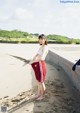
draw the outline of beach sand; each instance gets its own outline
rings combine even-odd
[[[0,97],[0,106],[6,106],[8,110],[8,113],[80,113],[80,93],[76,88],[73,83],[72,83],[63,69],[57,65],[53,64],[52,66],[48,61],[47,63],[47,77],[49,77],[49,81],[47,78],[45,82],[46,86],[46,91],[45,91],[43,100],[39,101],[35,100],[35,98],[34,98],[37,92],[37,86],[36,86],[31,89],[27,91],[27,89],[25,92],[25,90],[19,93],[14,96],[11,93],[12,97],[8,97],[10,96],[3,94],[6,96]],[[26,53],[23,51],[19,52],[17,51],[20,50],[21,46],[23,47],[23,50],[26,50],[28,46],[23,45],[15,45],[17,46],[11,45],[13,46],[9,45],[8,46],[4,45],[3,49],[4,51],[2,52],[0,47],[0,63],[1,68],[0,73],[2,74],[1,77],[4,77],[4,82],[2,81],[0,79],[0,83],[2,86],[5,81],[6,83],[6,79],[8,80],[7,76],[11,73],[13,74],[11,76],[15,75],[14,78],[16,81],[16,75],[18,79],[18,77],[21,75],[17,76],[16,73],[16,69],[22,69],[18,74],[23,74],[24,72],[24,76],[26,76],[26,67],[24,68],[22,68],[22,65],[24,65],[24,62],[20,60],[10,56],[8,55],[14,55],[18,56],[22,58],[26,58]],[[31,54],[37,51],[33,51],[31,52],[29,51],[30,53],[27,58],[30,58]],[[20,83],[21,79],[26,79],[25,77],[20,79],[19,80],[18,82]],[[16,88],[15,85],[16,87],[15,83],[13,87]],[[9,50],[8,47],[10,47],[12,47],[12,49],[10,48]],[[31,49],[33,45],[29,47]],[[6,72],[7,74],[6,78],[5,79]],[[14,91],[16,89],[13,89],[13,93]],[[0,92],[2,93],[0,94],[4,93],[5,92]],[[16,48],[16,46],[18,47],[20,48]],[[2,89],[0,89],[0,91],[2,91]],[[13,49],[14,47],[16,50]],[[27,68],[30,69],[30,68],[31,67]],[[25,83],[24,86],[25,88]],[[5,48],[6,46],[7,48]],[[36,49],[36,46],[35,47]],[[5,76],[2,76],[3,75]],[[10,78],[10,75],[9,76]],[[24,80],[23,81],[24,83]],[[1,85],[0,87],[1,88]],[[21,87],[20,88],[21,90]]]
[[[22,92],[14,97],[13,98],[5,97],[4,96],[3,100],[0,100],[0,103],[4,102],[2,103],[4,104],[8,107],[9,111],[7,112],[12,113],[80,113],[80,94],[79,92],[71,82],[68,78],[66,74],[63,69],[62,69],[59,67],[55,65],[47,64],[47,68],[51,70],[51,73],[54,79],[55,80],[49,80],[49,81],[47,80],[45,81],[46,87],[47,88],[45,93],[44,96],[43,100],[39,101],[35,100],[35,98],[34,98],[37,92],[37,87],[35,87],[31,90],[23,92]],[[57,74],[55,75],[52,73],[56,72]]]

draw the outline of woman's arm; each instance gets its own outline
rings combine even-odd
[[[48,50],[47,52],[45,46],[43,49],[43,52],[41,56],[40,55],[40,60],[45,60],[47,53],[48,55]]]
[[[35,63],[38,55],[38,52],[37,53],[29,63],[30,64],[32,64],[34,61]],[[40,47],[39,50],[38,51],[40,50]]]
[[[33,57],[34,58],[30,60],[29,64],[31,64],[35,61],[37,56],[39,55],[37,54]]]
[[[33,58],[32,60],[34,61],[38,55],[37,53]]]
[[[33,59],[34,60],[31,60],[30,64],[32,64],[34,62],[39,62],[37,61],[45,60],[45,58],[48,53],[48,51],[46,51],[46,48],[43,48],[43,52],[42,55],[36,54]],[[36,59],[36,57],[37,57],[37,58]]]
[[[37,54],[38,58],[33,60],[31,63],[36,62],[43,60],[45,60],[45,58],[48,52],[47,53],[46,48],[43,48],[43,52],[42,55]],[[34,56],[34,58],[35,58],[35,57]]]

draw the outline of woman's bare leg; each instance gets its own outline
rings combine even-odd
[[[46,89],[44,82],[42,84],[44,92]]]
[[[38,98],[37,100],[39,100],[43,99],[44,92],[46,89],[44,82],[43,83],[39,83],[40,85],[41,94]]]
[[[43,95],[43,88],[42,83],[40,83],[41,95],[42,97]]]
[[[41,95],[41,91],[40,84],[37,80],[38,90],[36,97],[37,98]]]
[[[43,83],[39,83],[41,93],[40,91],[40,95],[37,100],[39,100],[43,99],[44,90]]]

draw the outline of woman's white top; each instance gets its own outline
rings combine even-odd
[[[46,45],[43,47],[42,45],[38,51],[38,55],[40,55],[42,60],[45,60],[46,56],[48,53],[48,46]]]

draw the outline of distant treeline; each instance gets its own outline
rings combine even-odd
[[[67,44],[80,44],[80,39],[75,39],[69,38],[65,36],[57,35],[48,35],[47,38],[52,41],[49,42],[53,41],[52,42],[54,41],[54,43]]]
[[[15,30],[10,31],[4,30],[0,30],[0,42],[7,43],[37,43],[38,42],[38,38],[39,34],[37,33],[34,34],[26,32]],[[72,44],[72,43],[76,44],[80,44],[80,39],[72,39],[65,36],[51,34],[49,35],[47,35],[48,44],[49,43],[53,43],[68,44]]]

